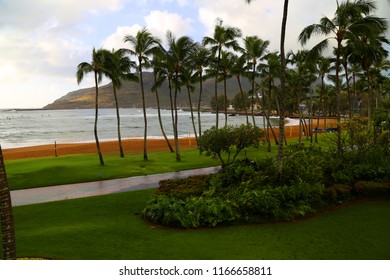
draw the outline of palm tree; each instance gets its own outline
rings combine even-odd
[[[135,37],[131,35],[126,35],[124,38],[124,42],[130,43],[132,47],[130,50],[131,54],[136,56],[138,61],[138,65],[137,65],[140,83],[141,85],[141,90],[143,110],[144,122],[144,154],[143,156],[144,160],[148,160],[147,149],[147,129],[148,125],[147,121],[146,106],[144,86],[143,79],[143,69],[149,67],[149,57],[152,56],[156,49],[159,47],[160,43],[159,39],[156,38],[145,28],[140,31],[138,31]]]
[[[267,52],[267,49],[270,43],[268,40],[264,41],[256,36],[247,36],[244,40],[244,52],[243,56],[249,61],[249,68],[251,65],[251,69],[252,93],[252,107],[251,109],[253,124],[255,127],[254,106],[255,102],[254,97],[257,96],[257,92],[255,88],[255,82],[257,65],[258,61],[262,60]]]
[[[218,100],[218,89],[219,69],[220,65],[221,55],[222,48],[232,48],[236,50],[240,49],[236,40],[237,38],[241,37],[241,32],[238,28],[230,27],[226,27],[222,25],[223,21],[219,19],[215,27],[213,37],[206,37],[202,40],[204,45],[211,45],[212,53],[217,56],[216,67],[215,72],[214,70],[215,76],[215,100]],[[217,105],[216,112],[216,127],[218,130],[219,116],[219,109]]]
[[[173,124],[175,143],[176,161],[181,161],[181,157],[179,149],[178,132],[178,121],[177,98],[178,93],[180,90],[180,86],[182,79],[182,73],[183,67],[190,62],[190,60],[192,53],[196,47],[196,45],[191,38],[187,36],[183,36],[177,39],[175,37],[169,30],[167,33],[167,40],[169,48],[166,54],[169,67],[172,69],[174,85],[174,98],[173,102],[174,112],[174,120]]]
[[[83,79],[85,74],[92,72],[94,73],[95,87],[95,111],[94,134],[95,138],[99,159],[100,165],[104,166],[104,162],[102,154],[98,137],[97,129],[98,117],[98,101],[99,93],[98,84],[102,81],[103,75],[109,75],[106,73],[110,72],[105,68],[106,63],[105,60],[109,57],[110,53],[109,51],[102,49],[96,51],[94,47],[92,54],[92,58],[91,62],[83,62],[78,65],[76,75],[78,84],[80,84]]]
[[[340,128],[341,114],[339,74],[341,52],[344,40],[355,40],[359,36],[369,36],[369,34],[377,34],[377,30],[382,30],[385,23],[384,19],[369,15],[375,8],[374,2],[362,0],[352,2],[348,0],[340,4],[337,1],[337,7],[334,18],[330,19],[325,16],[321,18],[319,23],[310,25],[304,28],[299,36],[299,40],[303,46],[314,35],[322,35],[326,36],[333,35],[333,37],[327,37],[319,43],[312,49],[312,53],[317,55],[329,46],[330,39],[335,39],[337,44],[335,49],[336,55],[336,95],[337,117],[338,138],[337,145],[339,154],[341,151],[341,133]]]
[[[284,134],[284,100],[286,89],[286,84],[285,86],[286,78],[286,70],[285,45],[285,40],[286,30],[288,11],[288,6],[289,2],[288,0],[284,0],[283,14],[282,19],[281,32],[280,49],[281,71],[280,79],[281,83],[281,91],[279,97],[280,114],[279,121],[279,135],[278,158],[278,172],[277,177],[280,178],[282,172],[283,152],[283,145],[285,137]],[[248,0],[245,2],[251,3],[253,0]]]
[[[220,67],[220,74],[217,76],[220,76],[219,81],[223,81],[224,85],[224,108],[225,122],[225,126],[227,126],[227,110],[228,106],[227,89],[227,79],[232,77],[231,70],[233,67],[233,62],[234,64],[233,57],[234,56],[231,52],[223,51],[221,52]]]
[[[185,67],[182,68],[182,84],[186,87],[187,91],[187,94],[189,102],[190,111],[192,124],[195,137],[196,141],[196,143],[199,143],[199,141],[195,123],[194,111],[193,110],[192,99],[191,95],[192,95],[196,87],[192,84],[195,82],[193,74],[193,65],[190,64]]]
[[[174,151],[170,142],[165,132],[164,126],[162,121],[161,112],[160,100],[159,96],[158,89],[167,79],[168,75],[163,62],[164,58],[163,53],[161,50],[157,50],[153,57],[152,64],[152,65],[154,76],[154,84],[152,87],[152,91],[154,91],[156,96],[157,107],[158,113],[158,118],[161,131],[169,149],[172,154]]]
[[[124,49],[115,50],[113,49],[109,57],[105,60],[106,64],[105,67],[108,71],[108,77],[112,80],[114,98],[115,102],[117,121],[117,130],[118,140],[120,152],[120,157],[124,157],[124,154],[121,137],[119,105],[116,90],[121,88],[122,84],[122,80],[127,80],[138,81],[138,78],[135,74],[131,73],[131,68],[135,67],[135,63],[131,61],[127,54],[128,50]]]
[[[197,45],[197,47],[193,53],[191,60],[194,65],[195,70],[194,74],[199,82],[199,94],[197,110],[198,118],[198,129],[199,139],[201,139],[202,135],[201,116],[201,112],[200,114],[202,104],[202,100],[203,86],[204,75],[203,74],[205,69],[209,64],[210,59],[211,55],[211,51],[203,46]],[[201,154],[202,152],[202,148],[200,145],[200,140],[199,143],[199,150]]]
[[[270,122],[270,116],[272,105],[273,100],[274,100],[278,109],[279,116],[280,114],[280,106],[278,106],[278,99],[276,93],[275,79],[280,78],[281,74],[280,75],[281,68],[279,54],[276,52],[272,52],[265,55],[266,63],[260,63],[258,67],[262,78],[263,98],[263,107],[264,115],[266,119],[267,123],[267,133],[268,151],[271,151],[271,143],[269,133],[272,132],[276,145],[279,145],[279,141],[278,141]]]
[[[244,95],[244,92],[242,88],[241,78],[245,73],[245,67],[246,61],[245,57],[241,56],[240,57],[236,56],[233,56],[232,59],[233,63],[231,71],[232,75],[234,75],[237,79],[237,81],[239,86],[242,102],[243,105],[244,103],[244,107],[246,119],[246,123],[249,124],[249,120],[248,116],[247,107],[245,106],[246,102]]]
[[[384,37],[379,34],[375,34],[378,36],[371,36],[369,37],[365,36],[361,36],[358,41],[351,42],[351,46],[355,49],[355,52],[352,59],[361,63],[362,68],[366,74],[367,79],[368,91],[368,119],[371,120],[373,108],[373,87],[371,71],[373,65],[382,62],[386,56],[387,58],[388,52],[383,48],[382,43],[390,44],[390,42]],[[384,33],[385,29],[383,30],[379,30],[380,33]]]
[[[7,178],[1,146],[0,147],[0,214],[2,237],[3,259],[10,260],[16,260],[16,243],[14,225],[12,206],[10,191]]]
[[[326,129],[326,114],[324,98],[325,96],[325,76],[330,72],[331,64],[330,59],[322,56],[316,60],[316,70],[319,77],[321,81],[319,99],[320,106],[324,120],[324,129]],[[317,125],[317,129],[319,126],[319,121],[320,109],[318,109]],[[316,132],[315,139],[316,144],[317,142],[317,134]]]
[[[305,122],[303,118],[303,113],[301,107],[301,98],[307,99],[307,94],[309,90],[311,82],[313,82],[314,77],[313,77],[312,73],[314,65],[312,61],[308,59],[308,51],[304,50],[299,50],[295,53],[290,51],[287,56],[290,62],[293,66],[295,70],[291,70],[296,79],[296,92],[297,104],[299,112],[299,126],[300,130],[299,135],[299,143],[301,143],[302,129],[302,124]],[[311,134],[310,125],[309,126],[309,129],[305,129],[307,138],[309,137],[309,134]],[[309,119],[309,123],[311,123]]]

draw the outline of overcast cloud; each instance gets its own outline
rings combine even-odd
[[[255,35],[271,42],[269,51],[279,50],[280,25],[284,0],[263,1],[263,0],[253,1],[251,5],[246,4],[246,0],[198,0],[194,1],[184,0],[49,0],[0,0],[0,108],[39,108],[53,101],[70,91],[93,86],[92,77],[88,77],[79,87],[76,82],[75,73],[78,63],[90,60],[92,47],[117,48],[124,47],[123,40],[124,35],[134,34],[145,26],[156,36],[164,40],[166,31],[170,30],[177,36],[188,35],[199,42],[203,37],[212,35],[217,18],[223,19],[224,24],[240,28],[244,36]],[[336,0],[295,0],[290,1],[286,45],[287,50],[301,48],[297,41],[298,35],[305,26],[317,22],[324,14],[332,18],[336,5]],[[389,19],[390,5],[388,1],[377,0],[378,15]]]

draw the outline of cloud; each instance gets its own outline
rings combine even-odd
[[[158,37],[162,39],[165,38],[166,32],[169,30],[178,37],[185,35],[189,35],[191,33],[193,20],[189,18],[183,18],[178,14],[165,11],[152,10],[149,15],[145,16],[145,20],[147,27],[153,35]]]
[[[245,1],[225,0],[216,0],[212,1],[198,0],[199,9],[198,18],[201,23],[206,27],[208,36],[212,35],[216,22],[216,18],[221,18],[224,24],[228,26],[238,27],[242,30],[243,36],[257,35],[264,40],[270,40],[270,50],[274,51],[279,49],[281,22],[284,1],[280,0],[274,1],[254,1],[248,5]],[[297,41],[298,36],[304,27],[312,23],[317,22],[322,15],[334,10],[335,5],[335,1],[331,0],[321,1],[314,1],[296,0],[289,5],[289,13],[287,25],[286,44],[286,49],[296,49],[299,45]]]
[[[130,48],[129,47],[128,43],[124,43],[123,40],[126,35],[130,35],[135,36],[137,32],[141,30],[143,27],[137,24],[136,24],[132,26],[121,26],[117,27],[116,31],[105,39],[102,44],[102,47],[109,50],[113,49],[128,48]]]

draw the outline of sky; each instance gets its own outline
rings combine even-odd
[[[92,75],[87,75],[79,86],[75,75],[78,63],[86,61],[90,62],[93,48],[117,49],[131,46],[123,43],[123,36],[134,35],[145,26],[154,35],[164,40],[167,30],[171,30],[176,37],[186,35],[199,42],[206,36],[211,36],[218,18],[222,19],[224,25],[240,28],[244,37],[255,35],[270,42],[269,51],[278,51],[280,42],[280,28],[284,0],[257,0],[248,5],[245,0],[71,0],[0,0],[0,108],[41,108],[71,91],[94,86]],[[336,0],[291,0],[289,6],[286,40],[286,51],[302,49],[297,37],[304,27],[317,22],[324,15],[332,18],[336,9]],[[377,0],[377,8],[376,15],[390,20],[390,0]],[[312,44],[319,42],[320,38],[313,38],[307,48]]]

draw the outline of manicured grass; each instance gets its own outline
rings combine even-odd
[[[156,152],[150,153],[148,161],[144,161],[141,155],[131,155],[121,158],[116,155],[105,155],[105,166],[100,166],[98,162],[97,155],[93,154],[64,156],[57,158],[54,157],[6,161],[6,167],[9,183],[11,190],[75,183],[128,177],[154,174],[200,168],[219,165],[219,161],[211,157],[200,155],[198,149],[186,149],[181,152],[182,156],[182,162],[176,162],[174,154],[167,152]],[[271,157],[275,155],[276,149],[271,153],[267,153],[264,146],[257,149],[253,148],[248,151],[251,158],[260,158]]]
[[[141,218],[140,214],[153,190],[145,190],[57,202],[18,207],[14,207],[18,257],[41,257],[59,259],[390,259],[390,201],[366,202],[353,205],[300,222],[275,224],[233,226],[201,229],[197,230],[182,230],[157,228],[147,223]]]

